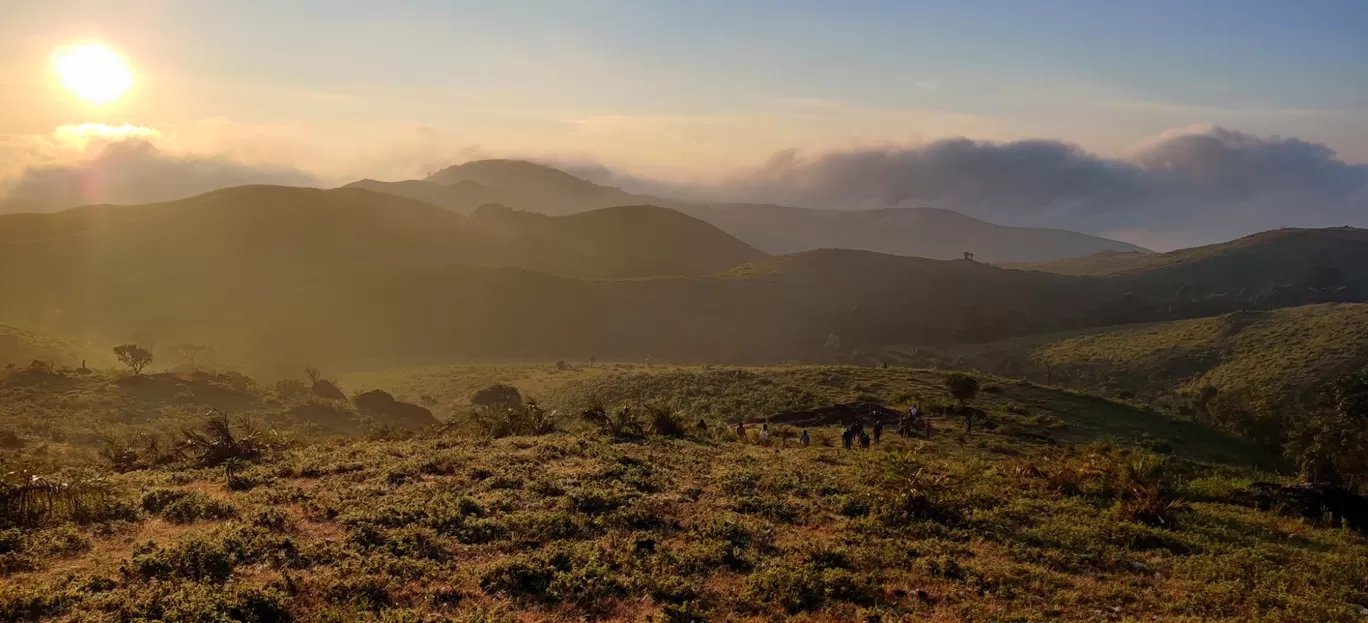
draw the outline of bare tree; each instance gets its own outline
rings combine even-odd
[[[186,343],[174,346],[172,350],[183,359],[188,367],[197,372],[199,371],[199,365],[204,357],[210,353],[211,349],[209,346]]]

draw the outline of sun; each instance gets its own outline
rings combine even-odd
[[[53,69],[65,87],[83,99],[96,104],[103,104],[117,99],[132,86],[133,76],[123,59],[111,49],[99,44],[87,44],[60,50],[52,58]]]

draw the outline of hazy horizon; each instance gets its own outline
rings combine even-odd
[[[248,183],[336,186],[361,178],[412,179],[458,162],[493,157],[530,159],[629,190],[704,201],[748,201],[821,208],[942,207],[1000,224],[1064,228],[1109,237],[1160,250],[1223,240],[1279,226],[1368,226],[1368,79],[1357,65],[1368,56],[1368,5],[1328,0],[1295,6],[1271,2],[1153,3],[1105,6],[1065,1],[1024,6],[998,1],[937,6],[896,2],[821,3],[506,2],[292,3],[286,8],[262,3],[17,1],[0,10],[0,188],[1,198],[42,203],[144,202]],[[63,88],[50,59],[62,49],[92,41],[118,53],[132,72],[132,87],[101,103]]]

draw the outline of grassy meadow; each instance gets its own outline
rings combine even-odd
[[[401,400],[425,404],[452,426],[411,431],[364,420],[349,403],[300,394],[296,383],[262,384],[237,375],[129,376],[105,372],[9,371],[0,384],[0,436],[4,442],[6,523],[0,530],[0,619],[82,621],[770,621],[1223,621],[1358,621],[1368,600],[1368,545],[1356,532],[1253,507],[1241,492],[1249,482],[1278,478],[1258,470],[1259,455],[1243,443],[1183,420],[1090,395],[985,376],[973,405],[986,411],[993,428],[964,435],[961,420],[936,417],[930,439],[886,436],[869,450],[843,450],[835,427],[814,428],[811,447],[797,444],[797,430],[777,426],[768,442],[736,436],[729,425],[783,411],[857,400],[933,408],[948,402],[942,371],[811,366],[757,368],[602,364],[439,366],[338,377],[347,395],[382,387]],[[559,432],[491,439],[470,422],[468,402],[475,390],[506,382],[558,414]],[[648,433],[611,438],[569,415],[590,405],[652,405],[684,423],[684,437]],[[210,406],[232,413],[238,443],[254,443],[251,458],[210,462],[202,452],[170,453],[182,430],[201,427]],[[161,458],[112,467],[111,447],[150,456],[134,444],[109,446],[107,439],[147,440],[161,435]],[[16,473],[63,489],[46,508],[24,506]],[[319,422],[316,406],[326,403],[339,423]]]

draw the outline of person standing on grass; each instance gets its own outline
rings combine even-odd
[[[842,441],[845,449],[851,449],[854,435],[853,428],[847,427],[842,427]]]
[[[747,439],[746,430],[743,422],[739,422],[736,428],[736,433],[739,438],[744,441]]]
[[[769,440],[769,434],[768,423],[762,424],[761,437],[761,441],[767,443]]]
[[[804,447],[810,446],[810,437],[808,431],[804,428],[800,437],[800,444]]]
[[[705,419],[702,418],[701,417],[696,426],[697,430],[700,432],[706,432],[708,427]]]
[[[863,449],[869,449],[871,440],[870,436],[866,432],[861,431],[859,436],[860,446]]]
[[[873,440],[877,443],[881,440],[881,436],[883,431],[883,426],[882,422],[876,422],[873,427]]]
[[[929,417],[924,419],[924,434],[927,439],[931,438],[933,430],[932,424]]]

